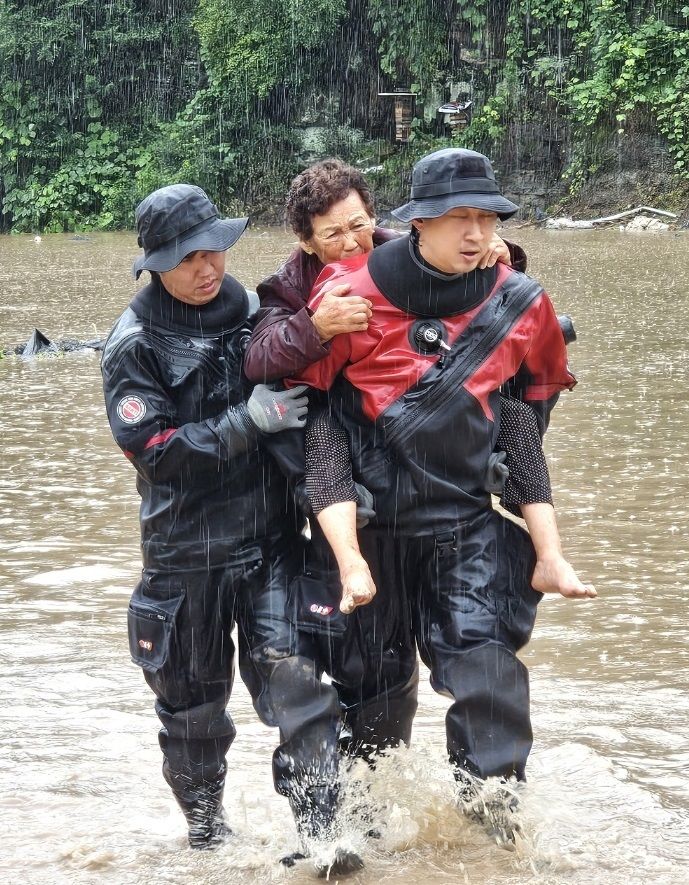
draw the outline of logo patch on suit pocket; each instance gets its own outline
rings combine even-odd
[[[329,606],[316,603],[313,603],[310,607],[311,613],[320,615],[325,616],[329,616],[333,612],[334,608],[333,606]]]

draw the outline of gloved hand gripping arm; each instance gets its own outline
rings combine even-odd
[[[287,390],[274,390],[260,383],[254,389],[247,402],[229,408],[216,419],[216,426],[227,447],[230,458],[246,449],[248,441],[255,439],[257,430],[268,435],[285,430],[304,428],[308,407],[308,400],[305,394],[307,388],[303,385]]]
[[[254,389],[246,405],[246,410],[249,418],[258,429],[265,433],[275,433],[283,430],[304,428],[308,409],[308,398],[306,394],[307,386],[301,385],[285,390],[275,390],[266,385],[258,384]]]
[[[219,462],[235,457],[256,446],[261,431],[269,433],[304,425],[307,405],[303,387],[285,391],[272,391],[260,384],[247,403],[240,403],[223,410],[220,414],[198,421],[190,422],[180,418],[177,408],[160,378],[160,371],[152,352],[135,336],[122,348],[105,358],[102,366],[104,389],[108,417],[115,441],[148,482],[165,482],[177,479],[185,469],[217,471]]]

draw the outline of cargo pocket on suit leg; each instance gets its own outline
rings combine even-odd
[[[298,576],[292,580],[288,594],[287,615],[293,625],[298,629],[321,635],[341,636],[347,629],[347,617],[340,611],[341,585],[337,571],[325,571],[317,574],[315,572]]]
[[[145,583],[141,582],[136,588],[130,600],[128,611],[128,633],[130,654],[134,663],[150,673],[156,673],[164,666],[169,657],[171,644],[174,640],[176,620],[180,608],[185,596],[185,591],[181,588],[173,590],[169,598],[161,600],[148,598],[145,594]]]

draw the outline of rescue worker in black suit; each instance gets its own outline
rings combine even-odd
[[[256,297],[225,271],[226,252],[244,232],[248,219],[221,219],[214,204],[201,189],[184,184],[165,187],[148,196],[137,208],[136,221],[143,254],[134,264],[135,276],[148,269],[152,277],[117,321],[105,345],[102,368],[107,414],[115,440],[137,471],[144,573],[131,598],[128,615],[130,652],[156,696],[164,775],[187,819],[191,848],[214,848],[230,834],[222,808],[227,753],[236,731],[226,709],[232,688],[235,649],[229,633],[238,625],[240,671],[263,723],[280,728],[280,743],[272,758],[276,789],[288,797],[298,822],[314,823],[312,813],[323,793],[328,805],[336,777],[340,710],[335,689],[321,682],[319,669],[296,650],[294,629],[285,612],[288,587],[303,566],[302,517],[268,448],[275,435],[304,427],[307,405],[302,389],[276,392],[261,384],[252,389],[242,373],[243,353],[253,328]]]

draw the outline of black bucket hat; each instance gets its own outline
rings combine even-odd
[[[505,198],[500,192],[491,164],[487,157],[477,152],[466,149],[448,148],[431,153],[416,163],[412,173],[411,200],[391,213],[401,221],[408,222],[417,218],[435,218],[443,215],[453,208],[462,206],[494,212],[503,220],[509,218],[519,210],[518,206]]]
[[[137,279],[143,270],[165,272],[174,269],[190,253],[199,250],[224,252],[236,243],[248,225],[248,218],[230,219],[221,219],[216,206],[201,188],[187,184],[175,184],[158,189],[145,198],[136,208],[136,220],[139,246],[144,249],[144,254],[133,263],[133,274]]]

